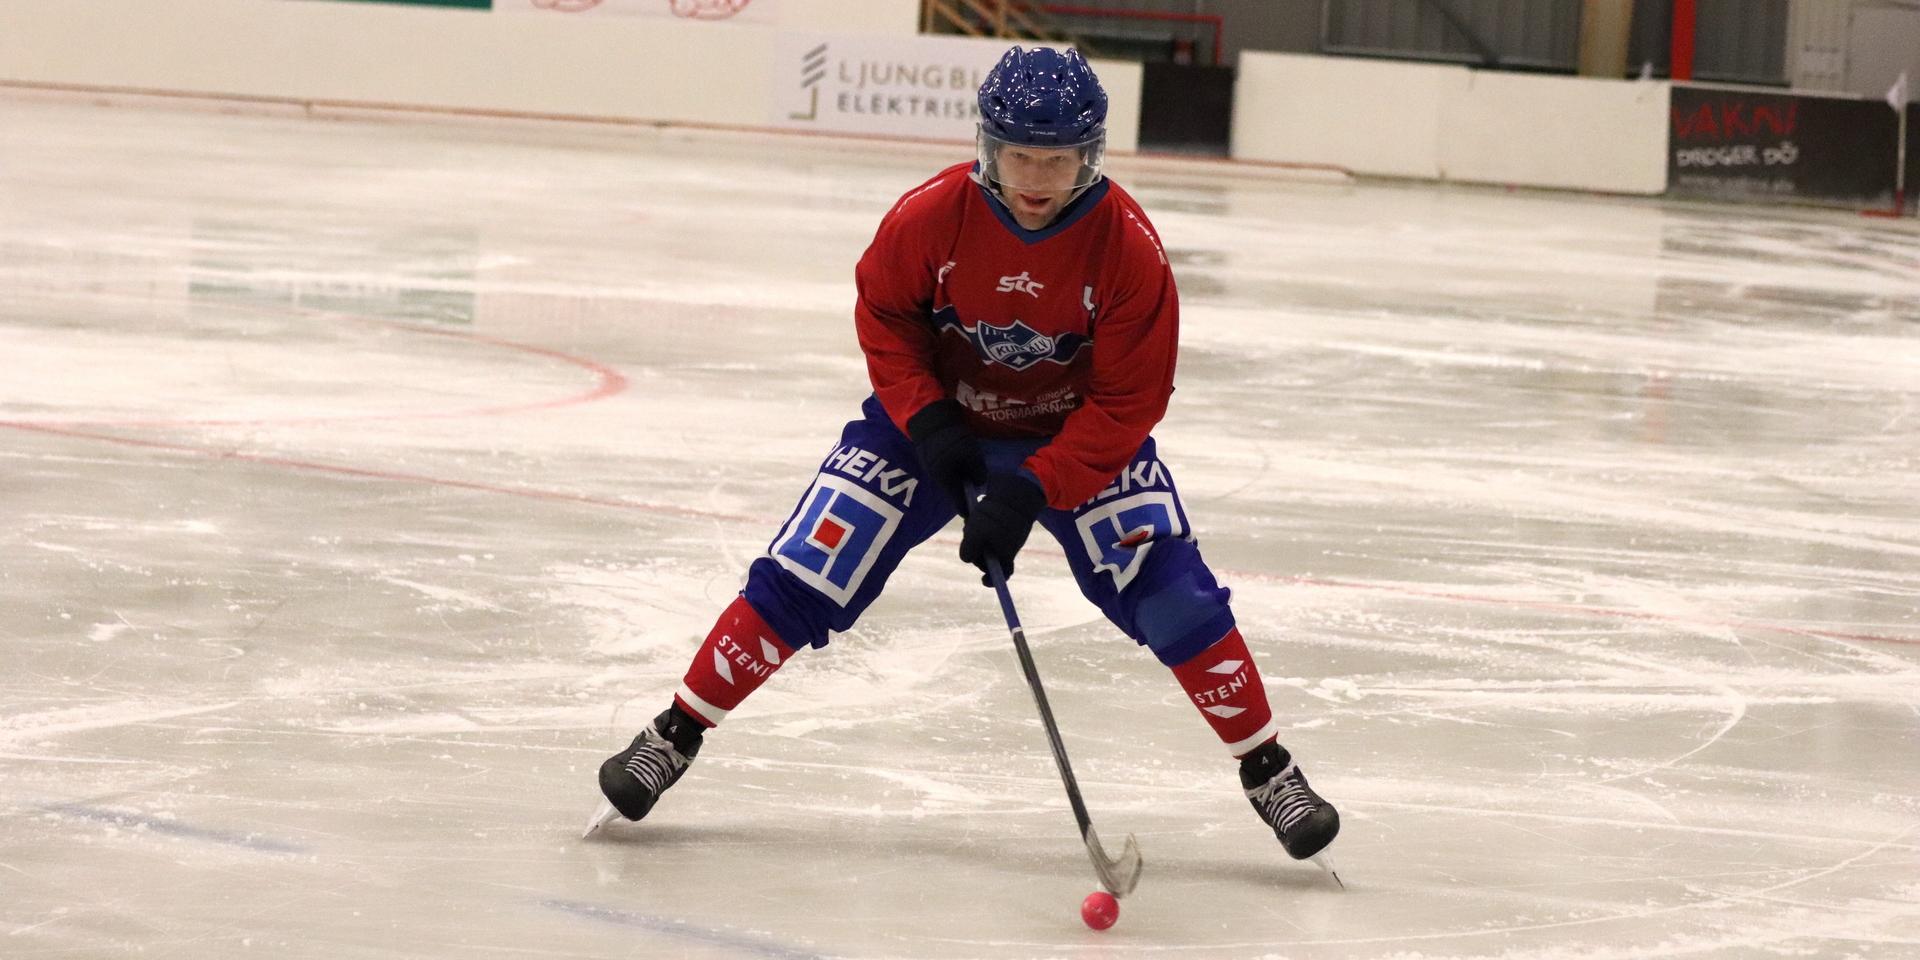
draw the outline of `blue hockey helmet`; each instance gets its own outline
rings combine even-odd
[[[1073,186],[1081,189],[1097,180],[1104,154],[1108,98],[1092,68],[1076,49],[1060,51],[1044,47],[1025,49],[1015,45],[988,74],[978,93],[980,116],[978,143],[983,176],[990,182],[999,182],[997,158],[1000,147],[1015,146],[1046,149],[1080,147],[1080,172]]]
[[[978,95],[982,131],[1002,142],[1037,147],[1062,147],[1083,145],[1104,138],[1108,98],[1090,66],[1078,51],[1070,48],[1063,52],[1041,46],[1026,50],[1017,46],[1010,48],[984,80]]]

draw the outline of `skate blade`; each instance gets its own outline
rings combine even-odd
[[[590,817],[582,834],[582,840],[590,837],[608,823],[620,818],[621,814],[610,801],[603,799]]]
[[[1346,888],[1332,862],[1325,854],[1316,854],[1309,858],[1314,864],[1331,876],[1339,887],[1344,891]]]
[[[1129,833],[1119,858],[1109,857],[1100,843],[1097,835],[1089,825],[1084,838],[1093,865],[1102,886],[1117,899],[1128,895],[1136,888],[1144,865],[1135,837]]]

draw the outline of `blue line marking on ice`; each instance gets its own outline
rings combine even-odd
[[[757,938],[715,930],[672,918],[647,915],[578,901],[550,899],[541,901],[542,906],[581,917],[646,930],[708,945],[733,949],[749,955],[784,960],[826,960],[826,956]]]
[[[259,836],[194,826],[135,813],[107,809],[76,803],[44,805],[46,811],[124,827],[139,828],[155,833],[237,847],[264,853],[293,854],[306,852],[305,848],[287,842]]]

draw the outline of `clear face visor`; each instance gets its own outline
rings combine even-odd
[[[1081,190],[1098,181],[1104,159],[1105,135],[1103,131],[1098,138],[1085,144],[1067,147],[1039,147],[1010,143],[994,137],[981,128],[977,135],[978,158],[983,178],[989,183],[1007,191],[1040,194]]]

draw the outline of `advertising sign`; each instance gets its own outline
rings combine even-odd
[[[410,5],[444,7],[484,10],[488,9],[494,0],[364,0],[364,2],[375,2],[405,4]]]
[[[768,24],[776,22],[778,0],[491,0],[494,9],[501,12],[560,15],[622,16],[676,18],[692,20],[742,22]]]
[[[779,37],[772,76],[770,123],[781,128],[950,140],[972,140],[978,117],[976,94],[986,74],[1006,51],[1012,41],[940,36],[789,34]]]
[[[1674,195],[1729,199],[1786,199],[1860,206],[1887,205],[1895,188],[1897,116],[1880,101],[1807,96],[1733,89],[1674,85],[1672,95],[1668,190]]]

